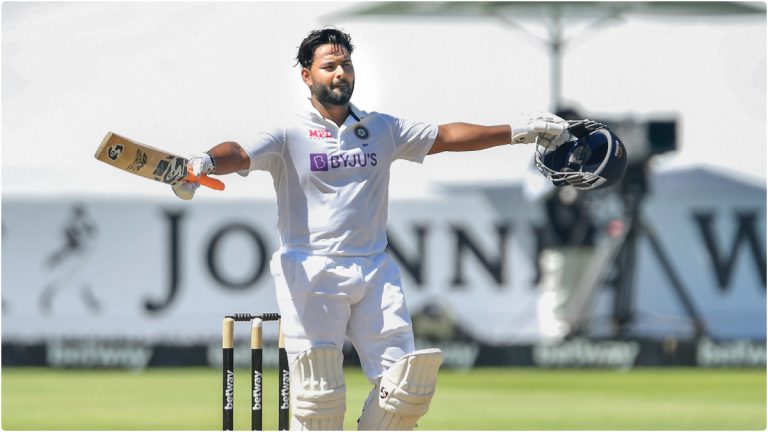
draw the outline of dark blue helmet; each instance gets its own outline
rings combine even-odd
[[[610,186],[616,183],[623,177],[627,166],[627,157],[626,148],[617,135],[610,131],[606,126],[586,134],[581,137],[564,143],[556,147],[537,144],[535,163],[537,169],[558,187],[569,185],[582,190],[596,189]]]

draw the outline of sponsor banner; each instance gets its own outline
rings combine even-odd
[[[443,368],[466,369],[486,366],[493,367],[506,366],[556,368],[593,368],[626,369],[638,366],[647,367],[695,366],[713,368],[736,368],[751,367],[764,368],[766,364],[766,344],[762,341],[714,341],[703,339],[699,341],[657,340],[602,340],[576,339],[564,342],[495,346],[476,341],[459,341],[451,342],[417,339],[417,348],[439,347],[444,353]],[[143,369],[149,367],[209,366],[220,370],[222,363],[222,353],[219,341],[212,341],[203,345],[155,345],[113,340],[70,340],[28,345],[2,343],[2,366],[42,366],[64,368],[92,368],[96,367],[130,369]],[[251,359],[248,342],[244,339],[234,349],[234,363],[236,368],[249,368]],[[263,352],[265,369],[278,369],[277,341],[268,341]],[[349,344],[344,347],[344,365],[359,366],[359,356]]]
[[[756,344],[749,341],[725,341],[715,342],[708,339],[703,339],[697,345],[697,353],[696,355],[697,365],[705,367],[762,367],[766,365],[766,348],[765,344]]]
[[[279,247],[275,203],[246,200],[185,202],[169,196],[168,200],[87,198],[77,199],[2,199],[2,341],[24,346],[54,344],[61,340],[132,340],[148,346],[201,346],[220,337],[222,316],[238,312],[278,312],[269,265],[270,255]],[[542,324],[548,312],[541,291],[538,257],[547,244],[548,211],[542,202],[525,200],[521,186],[453,189],[430,200],[391,202],[388,227],[389,253],[400,265],[407,301],[418,337],[442,342],[458,364],[483,363],[483,347],[536,345],[547,340]],[[765,188],[740,183],[704,170],[654,176],[654,193],[648,200],[643,217],[646,230],[638,235],[629,336],[658,339],[691,337],[693,326],[672,279],[676,279],[702,319],[706,334],[714,340],[765,340]],[[643,358],[643,351],[629,345],[591,347],[575,344],[563,349],[542,347],[531,353],[532,360],[555,364],[564,358],[590,359],[609,355],[612,366]],[[610,337],[614,300],[610,280],[603,280],[591,311],[588,337]],[[116,361],[139,364],[153,360],[137,345],[122,347],[98,347],[104,359],[90,361],[106,365]],[[71,345],[64,343],[51,349],[58,362],[66,364],[73,355]],[[703,346],[713,365],[725,355],[715,348]],[[265,338],[276,338],[277,326],[264,327]],[[465,341],[476,341],[482,348],[466,346]],[[652,230],[656,248],[647,240]],[[597,233],[605,226],[595,219]],[[248,333],[238,325],[236,332]]]
[[[596,367],[619,368],[630,368],[635,365],[640,349],[639,341],[592,341],[584,339],[576,339],[558,343],[552,343],[538,344],[533,347],[533,361],[535,365],[546,367]]]

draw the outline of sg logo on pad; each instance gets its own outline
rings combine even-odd
[[[328,171],[329,169],[328,158],[327,154],[322,153],[320,154],[310,154],[310,161],[311,171]]]

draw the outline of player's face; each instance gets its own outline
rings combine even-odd
[[[355,75],[350,53],[344,47],[328,44],[319,46],[315,51],[312,65],[309,70],[304,70],[303,74],[305,82],[309,87],[314,97],[323,104],[342,105],[349,103],[354,89]]]

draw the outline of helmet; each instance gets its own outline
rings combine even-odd
[[[564,143],[558,146],[546,146],[538,141],[534,160],[538,170],[558,187],[569,185],[581,190],[597,189],[612,185],[621,179],[626,171],[627,163],[627,157],[626,148],[616,134],[604,127],[578,138]]]

